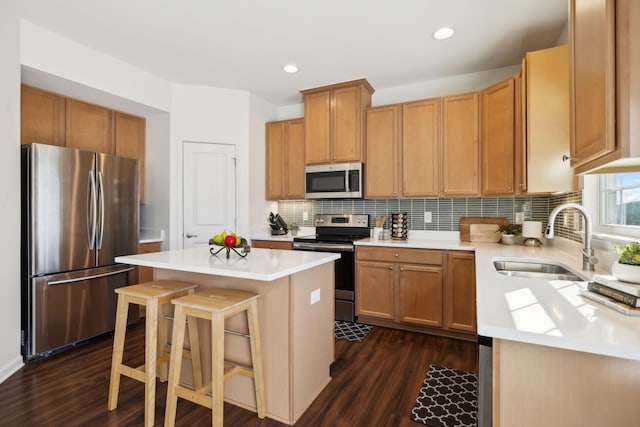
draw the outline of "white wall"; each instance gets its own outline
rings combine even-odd
[[[250,211],[249,222],[251,229],[251,235],[255,230],[264,229],[268,229],[267,220],[269,212],[277,212],[277,201],[265,201],[265,177],[266,170],[265,123],[271,121],[277,120],[277,112],[275,107],[271,104],[258,97],[251,95],[250,108],[250,139],[249,162],[251,166],[249,171],[250,191]]]
[[[376,89],[372,97],[372,106],[378,106],[417,100],[481,90],[518,73],[521,65],[512,66],[478,72],[432,80],[409,85],[400,86],[388,88]],[[278,120],[292,119],[304,116],[304,104],[294,104],[278,108]]]
[[[182,247],[182,175],[182,146],[184,141],[234,144],[236,148],[236,196],[237,232],[241,235],[248,235],[250,227],[249,222],[249,128],[250,96],[248,92],[199,86],[177,85],[173,86],[173,98],[171,120],[171,228],[170,245],[172,249]]]
[[[2,129],[2,137],[0,141],[0,181],[2,185],[2,196],[0,200],[0,221],[3,225],[2,239],[0,245],[0,292],[2,296],[0,302],[0,383],[22,366],[22,358],[20,354],[20,228],[20,72],[19,50],[20,42],[19,20],[0,2],[0,77],[0,129]]]

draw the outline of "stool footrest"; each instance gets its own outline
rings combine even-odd
[[[145,370],[144,372],[145,365],[141,365],[140,367],[135,368],[125,365],[119,365],[118,370],[119,374],[124,375],[131,378],[144,383],[146,382],[145,375]]]
[[[236,332],[238,331],[229,330],[225,329],[223,333],[227,334],[244,337],[246,338],[250,338],[250,335],[246,333]]]
[[[174,386],[174,392],[176,396],[192,402],[196,403],[209,409],[212,409],[213,406],[212,397],[204,393],[181,386]],[[210,389],[210,385],[208,388]]]

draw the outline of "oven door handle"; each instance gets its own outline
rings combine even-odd
[[[338,244],[309,243],[297,242],[293,242],[293,249],[296,250],[321,251],[328,252],[354,252],[354,246],[346,244],[342,245]]]

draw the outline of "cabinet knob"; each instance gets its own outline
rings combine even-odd
[[[392,272],[393,268],[394,267],[389,267],[389,271],[390,269]]]
[[[508,185],[507,188],[507,190],[511,191],[512,189],[510,185]]]
[[[403,272],[404,270],[404,268],[400,268],[400,271]]]
[[[395,257],[399,257],[399,254],[397,253],[396,252]]]

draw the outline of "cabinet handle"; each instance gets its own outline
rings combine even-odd
[[[562,156],[562,161],[565,162],[574,158],[569,155],[566,155],[566,154]]]

